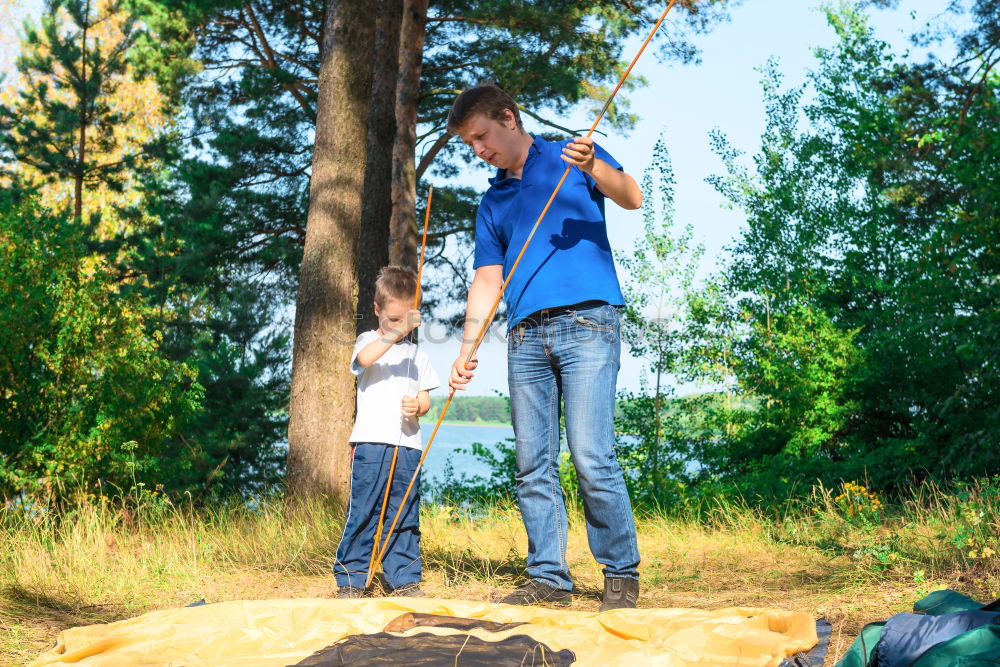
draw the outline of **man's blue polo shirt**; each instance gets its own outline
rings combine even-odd
[[[608,239],[604,209],[604,196],[597,188],[594,179],[577,168],[573,168],[542,221],[504,294],[509,330],[528,315],[539,310],[596,300],[615,305],[624,305]],[[491,185],[481,200],[477,214],[474,268],[502,264],[504,280],[541,212],[568,164],[560,159],[562,148],[571,141],[549,142],[536,136],[529,149],[521,179],[508,178],[502,169],[489,181]],[[602,148],[595,144],[595,155],[618,170],[622,166]]]

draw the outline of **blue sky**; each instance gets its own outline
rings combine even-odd
[[[740,211],[731,210],[705,179],[723,169],[709,145],[709,134],[715,127],[723,131],[748,161],[758,147],[765,120],[757,68],[774,56],[788,86],[801,85],[813,63],[813,48],[832,45],[836,38],[816,0],[746,0],[731,11],[731,20],[696,40],[703,61],[698,66],[659,63],[650,49],[633,70],[648,80],[646,88],[631,92],[632,110],[641,117],[635,129],[627,135],[612,134],[599,140],[638,180],[651,159],[652,147],[662,132],[669,149],[677,179],[676,220],[680,225],[693,224],[697,241],[707,248],[701,275],[706,275],[725,257],[724,248],[737,238],[744,221]],[[870,10],[877,36],[890,43],[898,54],[910,49],[908,37],[943,12],[948,3],[943,0],[902,0],[896,10]],[[493,339],[481,348],[479,373],[469,388],[468,394],[506,393],[506,362],[505,341]],[[608,215],[609,235],[613,248],[630,251],[643,225],[640,211],[628,212],[609,204]],[[443,379],[457,352],[458,344],[455,334],[437,326],[425,328],[424,347]],[[638,390],[642,365],[624,350],[618,389]],[[0,67],[11,67],[14,43],[9,24],[0,27]],[[487,173],[471,169],[459,180],[485,191]],[[581,113],[562,120],[569,127],[589,127],[592,118]],[[24,14],[37,14],[41,0],[14,0]],[[624,49],[625,57],[631,58],[642,40],[636,39]],[[531,130],[533,121],[527,118],[526,126]],[[913,55],[923,60],[923,51]],[[682,392],[696,389],[683,386]]]

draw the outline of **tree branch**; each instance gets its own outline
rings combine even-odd
[[[244,9],[250,21],[250,29],[260,43],[263,53],[254,46],[253,50],[257,53],[266,69],[273,71],[278,69],[274,51],[269,44],[265,35],[249,3],[245,3]],[[306,113],[311,116],[315,114],[305,97],[296,85],[285,83],[279,84],[292,95]]]
[[[421,158],[416,170],[416,179],[419,181],[436,156],[450,140],[453,135],[445,131],[424,154]]]
[[[454,22],[466,22],[481,25],[492,25],[497,23],[497,22],[484,19],[479,19],[467,17],[428,17],[426,21],[427,23]]]

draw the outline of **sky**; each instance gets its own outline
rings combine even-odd
[[[629,134],[612,133],[598,140],[638,181],[652,157],[652,149],[662,132],[676,172],[676,223],[694,226],[696,241],[705,245],[706,252],[700,273],[704,278],[725,258],[725,248],[738,238],[744,219],[739,211],[733,210],[705,179],[724,170],[709,145],[709,132],[718,127],[749,161],[759,146],[765,118],[758,70],[770,58],[777,58],[786,86],[802,85],[813,62],[813,49],[834,44],[836,38],[816,0],[746,0],[731,11],[730,21],[715,27],[709,34],[694,38],[701,53],[701,64],[684,65],[658,62],[653,49],[647,50],[633,71],[647,78],[648,86],[630,93],[631,108],[641,119]],[[902,0],[896,10],[870,10],[877,37],[890,43],[898,54],[910,49],[908,37],[945,10],[945,0]],[[506,343],[502,335],[492,335],[480,350],[480,366],[467,394],[474,395],[506,394]],[[424,326],[421,343],[443,379],[458,353],[458,333],[437,325]],[[10,71],[15,40],[10,22],[12,15],[37,15],[41,0],[0,0],[0,8],[15,9],[0,15],[0,71]],[[613,248],[630,251],[642,228],[642,211],[626,211],[608,204],[609,239]],[[624,349],[618,385],[620,390],[638,391],[644,366]],[[485,191],[487,172],[470,169],[457,180]],[[593,119],[581,113],[559,120],[568,127],[589,127]],[[636,38],[623,49],[623,57],[632,58],[643,38]],[[525,124],[529,131],[541,129],[528,117]],[[695,386],[678,387],[680,394],[698,390]],[[447,393],[446,386],[433,393]],[[923,60],[923,51],[914,55]]]
[[[652,148],[661,134],[670,153],[676,177],[675,221],[680,226],[693,224],[696,242],[704,244],[706,250],[700,273],[705,278],[725,257],[725,248],[738,238],[745,220],[740,211],[731,209],[705,178],[725,172],[709,143],[709,133],[716,127],[724,132],[735,147],[743,151],[747,163],[759,147],[765,119],[758,69],[770,58],[777,58],[786,86],[801,86],[814,62],[814,48],[834,45],[836,38],[816,0],[748,0],[731,11],[731,20],[693,41],[701,51],[701,63],[693,66],[659,62],[648,48],[632,72],[646,77],[648,86],[630,93],[631,109],[641,117],[634,130],[627,135],[614,134],[597,140],[639,181],[652,156]],[[877,37],[889,43],[898,55],[910,50],[909,36],[944,11],[945,1],[903,0],[896,10],[870,10]],[[480,366],[466,393],[472,395],[506,394],[506,343],[499,335],[480,348]],[[642,231],[642,211],[626,211],[609,203],[607,210],[609,237],[613,249],[630,251]],[[459,343],[454,335],[437,325],[424,328],[422,345],[443,377],[456,358]],[[623,348],[618,390],[639,391],[644,365]],[[462,180],[485,191],[488,185],[483,171],[469,171]],[[577,114],[561,123],[569,127],[589,127],[593,119]],[[630,59],[641,43],[641,37],[625,48],[622,56]],[[699,387],[688,385],[675,388],[681,394],[697,391]],[[912,55],[922,61],[925,52],[914,50]],[[533,131],[531,119],[524,119],[527,131]],[[431,394],[447,393],[446,387]]]

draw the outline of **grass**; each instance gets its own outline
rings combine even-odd
[[[889,507],[861,486],[816,490],[808,499],[764,512],[735,501],[706,503],[679,516],[652,514],[637,517],[642,566],[643,606],[719,608],[729,606],[762,606],[808,611],[835,624],[829,664],[845,651],[862,625],[910,608],[918,598],[943,585],[987,601],[1000,596],[1000,486],[995,479],[947,492],[932,486],[920,487],[909,499]],[[341,513],[319,502],[293,506],[271,499],[199,509],[171,503],[147,491],[124,499],[85,498],[60,514],[13,506],[0,511],[0,528],[5,545],[0,555],[0,664],[24,663],[51,646],[60,630],[78,625],[114,621],[152,610],[183,605],[203,598],[209,601],[333,595],[336,588],[328,567],[341,533]],[[516,507],[499,502],[475,514],[435,505],[422,509],[425,588],[430,595],[484,600],[510,588],[523,573],[526,540]],[[578,590],[572,608],[596,610],[603,578],[587,547],[582,511],[571,515],[569,559]]]

